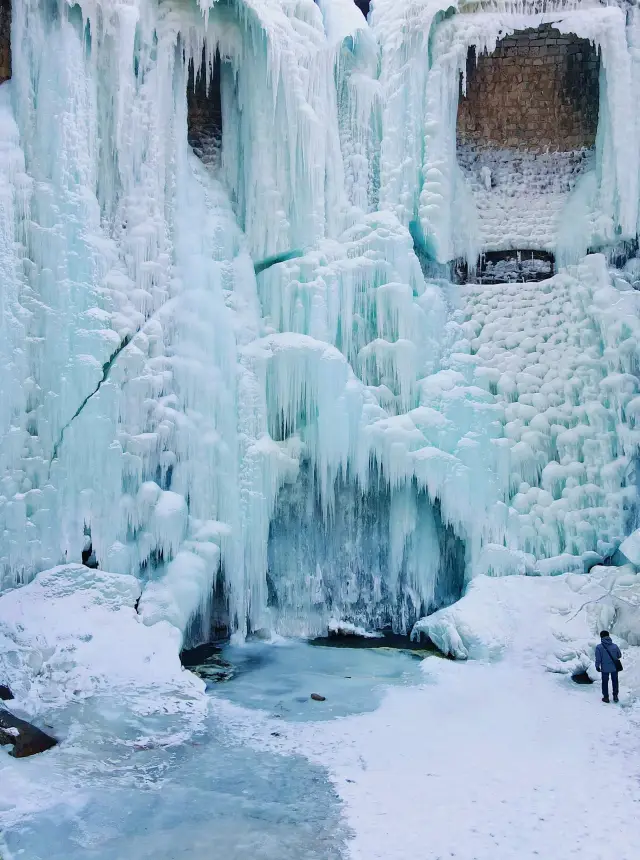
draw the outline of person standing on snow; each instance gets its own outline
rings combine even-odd
[[[621,657],[621,652],[619,648],[611,639],[608,631],[602,631],[600,634],[601,642],[597,646],[595,650],[595,662],[596,670],[602,674],[602,701],[609,704],[609,676],[611,676],[613,692],[613,701],[617,704],[619,692],[618,673],[622,670]]]

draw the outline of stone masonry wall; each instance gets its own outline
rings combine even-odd
[[[507,148],[543,152],[548,150],[566,152],[594,146],[598,122],[599,58],[594,47],[586,40],[563,34],[547,25],[538,29],[518,32],[499,42],[493,55],[479,55],[476,64],[475,50],[470,50],[467,65],[467,94],[460,96],[457,131],[459,145],[470,145],[477,149]]]
[[[0,84],[11,77],[10,31],[11,25],[11,0],[0,0]]]

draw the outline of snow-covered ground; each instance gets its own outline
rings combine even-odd
[[[403,860],[408,856],[465,860],[568,860],[636,860],[640,847],[636,816],[640,797],[640,706],[640,647],[625,644],[635,636],[637,576],[631,568],[596,568],[589,575],[476,577],[460,602],[427,618],[418,626],[446,650],[464,649],[470,660],[450,661],[433,655],[417,665],[405,653],[383,649],[332,649],[282,641],[231,647],[227,656],[241,669],[237,678],[204,695],[203,684],[178,666],[179,632],[164,621],[147,627],[134,609],[139,587],[135,578],[69,567],[41,574],[29,585],[0,598],[2,671],[18,693],[14,706],[53,730],[63,742],[55,750],[23,761],[0,754],[0,849],[4,860],[143,860],[258,857],[264,860]],[[623,647],[621,705],[602,705],[598,685],[576,685],[570,675],[584,668],[594,675],[590,660],[601,624],[608,623]],[[326,695],[326,702],[310,702],[311,691]]]
[[[346,818],[355,835],[350,847],[352,860],[399,860],[408,856],[468,860],[529,860],[538,857],[558,860],[579,856],[583,860],[634,860],[640,850],[637,816],[640,801],[638,724],[633,724],[622,710],[601,705],[597,690],[559,682],[554,676],[526,672],[518,663],[464,665],[430,661],[425,666],[428,683],[419,688],[391,690],[382,707],[375,713],[331,723],[320,738],[305,737],[315,756],[329,767],[346,806]]]

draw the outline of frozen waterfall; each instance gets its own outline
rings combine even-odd
[[[168,619],[192,642],[208,638],[212,614],[241,635],[264,627],[293,633],[316,633],[334,619],[408,632],[419,616],[454,601],[475,574],[548,573],[583,569],[613,554],[638,517],[640,291],[633,289],[638,261],[613,274],[602,251],[637,239],[640,133],[633,101],[640,75],[640,33],[636,9],[578,2],[442,3],[437,0],[373,0],[368,21],[352,0],[13,0],[10,77],[0,90],[0,590],[18,587],[46,568],[92,556],[103,571],[134,574],[145,583],[138,610],[147,623]],[[491,171],[475,187],[456,159],[456,116],[465,91],[469,50],[488,55],[510,34],[549,26],[592,43],[598,57],[597,135],[584,172],[572,185],[561,176],[535,211],[549,213],[539,245],[526,222],[518,240],[502,232],[506,245],[551,251],[564,266],[551,280],[504,284],[453,284],[450,272],[456,259],[473,267],[489,236]],[[260,271],[259,261],[294,250],[300,255]]]

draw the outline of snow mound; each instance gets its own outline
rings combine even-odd
[[[427,636],[446,655],[461,659],[492,660],[510,651],[518,655],[521,665],[542,666],[548,671],[573,675],[586,671],[592,679],[596,678],[593,656],[599,630],[606,627],[631,645],[640,644],[640,579],[627,568],[596,567],[589,575],[567,574],[555,577],[514,577],[500,578],[480,576],[471,581],[463,598],[456,604],[421,620],[413,627],[412,638]]]
[[[17,707],[33,715],[98,696],[108,695],[124,709],[141,716],[157,713],[198,716],[205,710],[204,683],[182,668],[179,658],[180,631],[165,621],[147,627],[137,614],[135,607],[141,591],[140,583],[132,576],[108,573],[78,565],[64,565],[42,572],[30,584],[0,596],[0,676],[15,694]]]

